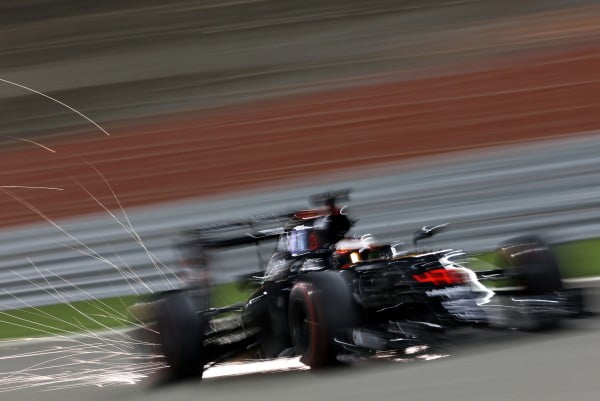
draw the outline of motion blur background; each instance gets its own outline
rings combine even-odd
[[[0,77],[51,95],[89,116],[112,134],[109,138],[75,113],[45,98],[4,82],[0,86],[1,173],[6,183],[64,187],[61,193],[27,193],[27,198],[53,218],[100,211],[97,204],[65,177],[71,175],[106,202],[111,196],[78,157],[93,163],[108,179],[125,206],[213,194],[333,170],[389,161],[400,162],[420,155],[593,130],[598,128],[598,46],[600,10],[595,1],[394,0],[356,1],[176,1],[171,2],[33,1],[3,1],[1,7]],[[1,220],[5,226],[36,221],[40,218],[3,196]],[[35,140],[58,151],[54,155],[13,137]]]
[[[600,7],[595,0],[369,0],[257,0],[137,1],[3,0],[0,4],[0,98],[0,278],[4,291],[0,296],[0,310],[143,293],[165,289],[178,282],[168,271],[177,261],[172,246],[180,229],[204,222],[305,205],[307,195],[322,190],[353,186],[353,212],[361,219],[356,229],[388,238],[406,237],[421,224],[451,222],[446,242],[475,251],[489,251],[501,239],[526,230],[555,231],[585,251],[583,276],[595,275],[600,223],[598,207],[600,162]],[[241,255],[222,265],[217,280],[224,283],[249,268]],[[66,103],[104,128],[109,136],[73,111],[15,84],[30,88]]]

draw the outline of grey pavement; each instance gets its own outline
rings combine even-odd
[[[207,374],[210,378],[175,384],[161,384],[161,363],[139,354],[124,351],[125,337],[121,335],[106,335],[103,339],[79,338],[32,343],[16,343],[0,346],[0,391],[4,400],[62,400],[66,399],[91,400],[176,400],[199,399],[224,400],[318,400],[385,399],[428,400],[437,399],[466,400],[562,400],[566,398],[594,401],[600,388],[596,378],[600,362],[600,319],[594,318],[569,321],[562,329],[544,333],[531,333],[500,330],[467,330],[453,335],[445,346],[394,359],[361,362],[349,369],[317,374],[301,369],[298,365],[285,360],[230,364],[220,370],[225,376]],[[274,373],[272,365],[277,362],[282,371]],[[598,311],[597,298],[593,309]]]

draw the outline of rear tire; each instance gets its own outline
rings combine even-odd
[[[349,287],[344,279],[338,272],[329,271],[309,274],[301,281],[295,284],[290,294],[289,303],[289,316],[290,334],[297,354],[301,356],[301,361],[313,369],[319,369],[336,365],[339,348],[334,339],[344,335],[344,331],[356,326],[357,320],[357,310]]]

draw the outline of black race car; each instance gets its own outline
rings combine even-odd
[[[416,232],[410,249],[399,243],[379,244],[370,236],[350,238],[346,236],[353,222],[336,203],[347,198],[347,191],[313,197],[316,209],[253,218],[242,221],[209,225],[189,232],[180,246],[188,279],[188,288],[162,294],[154,301],[137,307],[159,334],[159,348],[175,377],[200,376],[206,366],[233,358],[264,358],[299,355],[304,363],[315,369],[382,352],[402,352],[409,346],[435,340],[441,333],[459,326],[497,326],[539,329],[555,326],[563,316],[579,313],[582,309],[580,292],[563,288],[559,269],[550,247],[536,236],[525,236],[508,241],[498,249],[498,268],[475,273],[461,263],[464,253],[451,250],[417,251],[417,242],[441,232],[446,226],[424,227]],[[275,250],[264,269],[246,277],[245,282],[257,288],[245,303],[219,308],[210,307],[209,263],[211,251],[272,242]],[[510,280],[511,287],[503,292],[503,297],[480,283],[481,278],[488,280]]]

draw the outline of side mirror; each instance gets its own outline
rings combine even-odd
[[[413,244],[417,247],[417,242],[423,239],[429,238],[438,233],[444,230],[449,224],[442,224],[435,226],[425,226],[415,232],[413,238]]]
[[[398,242],[394,242],[390,244],[390,250],[392,254],[392,257],[395,257],[402,256],[408,253],[408,251],[404,249],[404,247],[405,243],[400,241]]]

